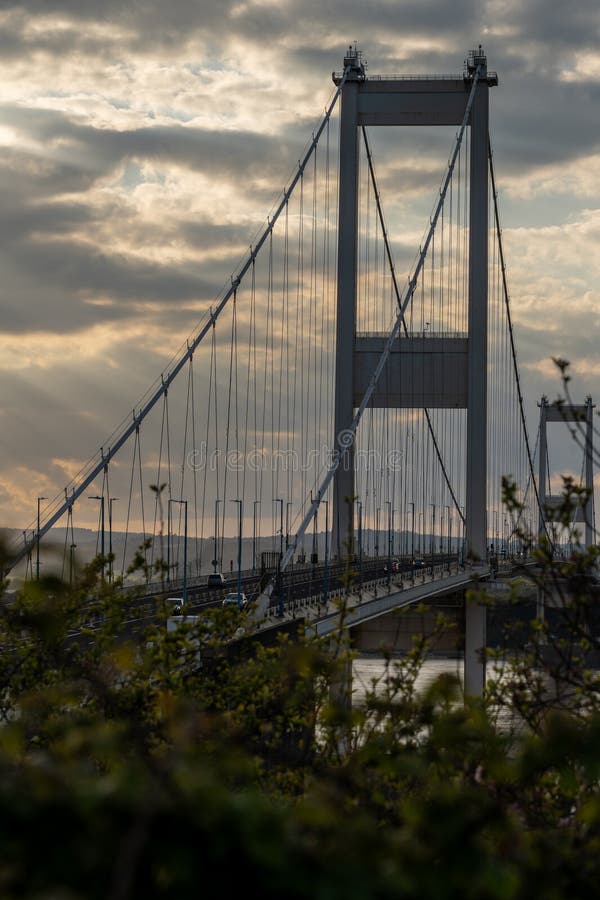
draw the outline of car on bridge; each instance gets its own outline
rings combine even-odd
[[[225,579],[223,573],[210,573],[207,580],[207,588],[221,588],[225,586]]]
[[[222,602],[222,607],[237,606],[240,610],[246,607],[248,602],[245,594],[243,593],[238,594],[236,591],[232,593],[228,593],[224,598]]]
[[[172,605],[172,611],[171,615],[175,616],[183,614],[184,601],[182,597],[170,597],[166,600],[167,606]]]

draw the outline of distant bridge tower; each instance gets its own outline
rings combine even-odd
[[[576,405],[549,403],[546,396],[542,396],[540,404],[539,473],[539,497],[540,501],[539,530],[540,536],[546,532],[545,510],[556,508],[563,500],[562,496],[551,495],[546,492],[548,475],[547,466],[547,423],[552,422],[575,423],[579,428],[583,440],[584,452],[585,486],[587,493],[586,502],[572,511],[574,523],[584,521],[584,543],[587,548],[595,543],[594,535],[595,531],[593,493],[594,488],[593,457],[593,411],[595,407],[590,396],[586,398],[585,404]]]
[[[359,126],[402,125],[461,126],[477,68],[480,73],[470,114],[470,182],[468,338],[440,338],[439,353],[423,353],[423,341],[404,337],[392,352],[381,384],[394,384],[394,393],[389,395],[379,388],[372,397],[375,408],[415,408],[415,397],[404,373],[415,372],[430,389],[421,399],[423,407],[467,408],[467,490],[465,511],[467,556],[474,560],[486,560],[487,416],[488,270],[488,133],[489,87],[498,84],[497,74],[487,72],[487,60],[481,48],[470,55],[463,77],[367,78],[361,52],[351,46],[344,60],[344,69],[349,72],[342,90],[340,136],[338,268],[335,407],[335,441],[348,428],[373,370],[373,353],[377,353],[377,338],[356,336],[358,224]],[[354,454],[351,449],[335,476],[333,491],[333,550],[341,556],[354,514],[352,500],[355,494]],[[470,605],[466,613],[465,683],[468,693],[481,694],[485,676],[483,665],[474,662],[477,651],[485,645],[485,609]],[[342,79],[334,74],[337,85]]]

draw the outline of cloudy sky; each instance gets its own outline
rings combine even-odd
[[[578,400],[590,392],[600,405],[600,14],[597,0],[386,0],[330,2],[279,0],[118,0],[22,0],[17,4],[0,0],[0,42],[3,64],[0,102],[1,274],[0,365],[2,369],[0,491],[0,520],[15,527],[31,521],[37,494],[54,495],[109,434],[151,382],[221,288],[286,181],[332,92],[331,71],[340,68],[346,45],[357,39],[372,73],[460,73],[467,51],[481,42],[501,83],[492,93],[492,132],[517,336],[530,424],[535,430],[536,402],[543,391],[554,398],[560,388],[550,358],[558,354],[575,362],[573,389]],[[580,464],[564,445],[551,464],[578,472]],[[419,157],[403,163],[406,185],[414,168],[414,194],[421,190]]]

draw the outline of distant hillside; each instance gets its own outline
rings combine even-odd
[[[71,559],[75,568],[85,565],[101,552],[100,537],[96,530],[83,528],[68,529],[59,527],[52,529],[43,539],[40,546],[40,573],[53,572],[68,581],[71,570]],[[215,555],[214,540],[212,536],[196,540],[193,536],[188,538],[188,577],[206,574],[213,570],[212,561]],[[144,541],[143,533],[112,532],[115,576],[125,573],[133,558],[136,550]],[[158,537],[147,551],[148,562],[162,558],[170,561],[175,576],[183,577],[183,536],[172,535],[170,552],[167,547],[166,534],[161,541]],[[226,537],[218,546],[219,569],[227,574],[237,571],[238,541],[236,537]],[[325,533],[319,533],[315,539],[312,534],[304,538],[304,550],[307,562],[315,547],[320,561],[325,558]],[[260,552],[277,552],[280,547],[280,536],[256,538],[256,567],[260,566]],[[36,554],[34,549],[31,560],[23,562],[12,571],[11,577],[17,581],[35,571]],[[242,539],[242,569],[252,569],[253,545],[252,536]],[[401,555],[411,545],[404,532],[394,534],[394,555]],[[375,554],[375,543],[373,531],[365,530],[363,537],[363,551],[366,556]],[[379,544],[379,555],[385,557],[388,546],[388,535],[381,532]],[[419,544],[429,550],[431,540],[428,534],[423,539],[415,541],[415,554],[420,555]],[[22,537],[22,533],[14,529],[6,529],[4,533],[11,539]],[[109,533],[105,532],[105,554],[109,553]],[[453,541],[453,550],[457,550],[457,541]]]

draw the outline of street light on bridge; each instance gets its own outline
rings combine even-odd
[[[109,524],[109,582],[112,583],[114,576],[113,556],[112,539],[112,508],[113,502],[118,501],[119,497],[109,497],[108,508],[109,516],[108,514]]]
[[[329,575],[328,564],[329,546],[328,539],[329,525],[328,512],[329,500],[323,500],[325,508],[325,545],[324,568],[324,600],[325,606],[328,602],[328,581]]]
[[[283,615],[283,583],[281,569],[281,561],[283,557],[283,516],[284,502],[283,498],[274,498],[272,502],[280,504],[280,553],[278,570],[279,588],[279,599],[278,614],[281,618]]]
[[[388,512],[388,526],[387,557],[387,577],[388,589],[391,587],[391,548],[392,532],[393,510],[393,505],[391,500],[387,500],[386,503],[389,507]]]
[[[40,581],[39,580],[40,570],[40,502],[49,498],[42,496],[37,498],[37,531],[36,554],[36,580]]]
[[[219,503],[224,502],[217,498],[215,501],[214,533],[214,552],[213,559],[212,563],[215,574],[219,563],[218,554],[218,507]]]
[[[104,582],[105,566],[105,500],[103,492],[101,495],[88,496],[88,499],[96,500],[100,501],[101,505],[100,510],[101,508],[101,578]]]
[[[26,568],[25,573],[25,581],[27,581],[27,576],[31,566],[31,573],[33,579],[33,569],[31,565],[31,548],[29,548],[27,552]],[[28,540],[27,535],[27,530],[23,530],[24,546],[26,549]],[[35,531],[32,531],[32,547],[35,540],[36,535]]]
[[[289,548],[290,514],[290,509],[293,505],[291,501],[286,501],[286,533],[285,546],[286,552]]]
[[[411,579],[414,584],[415,573],[414,569],[415,557],[415,548],[414,544],[415,540],[415,502],[411,501],[408,505],[412,506],[411,533],[411,562],[410,566],[411,570]]]
[[[261,505],[261,501],[255,499],[253,502],[253,532],[252,555],[252,572],[255,573],[256,563],[256,511],[257,505]]]
[[[362,516],[363,503],[359,498],[356,502],[358,509],[358,530],[359,552],[359,589],[362,596],[362,581],[363,559],[363,539]]]
[[[242,604],[241,595],[241,578],[242,556],[242,536],[243,514],[243,503],[242,499],[232,499],[231,502],[239,504],[238,540],[237,571],[237,590],[238,608],[241,608]]]
[[[174,503],[184,506],[184,554],[183,567],[184,571],[183,578],[183,604],[184,609],[187,605],[187,597],[188,593],[187,584],[187,553],[188,531],[188,503],[187,499],[177,499],[169,498],[169,504]]]
[[[447,564],[448,571],[450,574],[451,562],[450,564],[451,544],[451,509],[450,505],[446,505],[445,508],[447,512]]]
[[[169,498],[167,502],[167,582],[170,583],[171,577],[171,542],[172,527],[171,506],[172,498]]]

